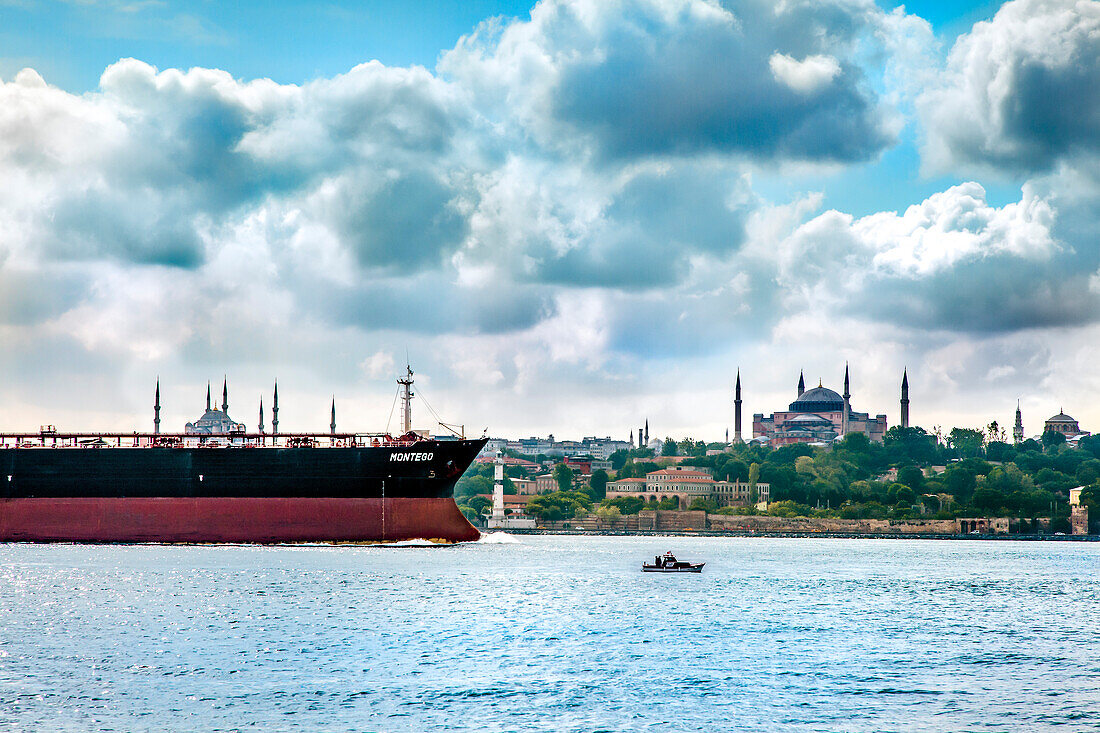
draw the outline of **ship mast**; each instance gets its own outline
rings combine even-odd
[[[414,373],[408,363],[406,365],[406,375],[402,378],[397,378],[397,383],[401,386],[402,392],[403,418],[403,435],[408,433],[412,430],[411,400],[414,395],[411,388],[414,381],[412,378]]]

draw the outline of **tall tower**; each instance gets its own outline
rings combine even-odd
[[[264,432],[264,413],[263,408],[262,397],[261,395],[259,402],[259,413],[258,432],[262,435]]]
[[[630,434],[630,438],[629,440],[631,448],[633,449],[635,444],[634,441],[634,434],[633,429],[631,429]]]
[[[273,435],[277,435],[279,432],[279,424],[278,413],[279,409],[278,404],[278,395],[277,380],[275,380],[274,387],[274,395],[272,409],[272,427]]]
[[[206,400],[206,412],[209,412],[211,409],[211,386],[208,380],[208,386]]]
[[[742,443],[742,408],[741,385],[739,372],[739,368],[736,377],[734,406],[735,408],[734,443]]]
[[[1022,422],[1022,416],[1019,399],[1015,416],[1015,423],[1013,433],[1014,443],[1018,444],[1024,442],[1024,430]]]
[[[223,382],[223,393],[222,412],[228,414],[228,407],[227,384],[227,377]]]
[[[645,444],[648,446],[650,440],[648,424],[648,419],[646,419],[645,424]]]
[[[644,438],[643,428],[640,425],[637,432],[638,436],[638,447],[643,448],[647,447]]]
[[[900,424],[903,429],[909,427],[909,403],[907,373],[907,368],[903,372],[903,379],[901,387],[900,414]]]
[[[398,378],[397,383],[401,386],[402,390],[403,420],[403,431],[402,435],[408,434],[412,429],[411,404],[411,400],[414,395],[411,388],[414,381],[412,378],[414,373],[407,362],[406,369],[406,375],[402,378]]]
[[[850,391],[849,370],[848,365],[846,362],[844,381],[843,403],[842,426],[842,435],[847,435],[849,431],[850,401]]]
[[[798,397],[801,397],[805,391],[804,372],[800,369],[800,376],[797,387]]]
[[[331,410],[330,435],[335,435],[336,431],[336,418],[335,401],[333,395]]]
[[[157,380],[155,393],[154,418],[154,434],[160,434],[160,426],[161,422],[160,413],[161,407],[160,403],[159,382],[159,377]]]

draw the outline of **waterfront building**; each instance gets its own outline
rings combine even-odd
[[[806,390],[803,375],[799,378],[797,399],[789,405],[788,410],[776,412],[766,417],[761,413],[754,414],[753,423],[753,442],[766,444],[776,447],[797,443],[828,443],[850,432],[862,432],[875,442],[882,442],[887,429],[886,415],[882,414],[872,417],[867,413],[856,412],[851,409],[849,371],[846,366],[845,370],[843,395],[823,386],[820,380],[818,387]],[[908,413],[907,374],[903,377],[903,396],[906,418]]]
[[[718,506],[745,506],[751,502],[753,489],[748,482],[734,481],[716,481],[707,469],[688,466],[675,466],[648,473],[645,478],[629,478],[607,483],[606,494],[607,498],[636,497],[648,503],[654,503],[669,498],[676,500],[679,509],[687,509],[695,499],[714,500]],[[766,505],[770,498],[770,484],[758,481],[755,486],[756,504]]]
[[[511,478],[511,481],[515,488],[518,496],[527,496],[537,494],[537,485],[535,480],[529,479]]]

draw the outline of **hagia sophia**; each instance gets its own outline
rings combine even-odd
[[[871,415],[853,410],[851,406],[850,379],[849,369],[846,365],[843,383],[843,395],[825,386],[820,380],[818,386],[806,390],[803,372],[799,376],[796,399],[790,403],[786,411],[778,411],[766,416],[762,413],[753,414],[753,435],[749,444],[767,445],[774,448],[797,443],[828,444],[851,432],[865,433],[871,441],[882,442],[888,429],[886,414]],[[1068,444],[1072,446],[1081,438],[1090,435],[1089,431],[1082,430],[1077,420],[1061,411],[1044,422],[1043,433],[1052,432],[1064,435]],[[742,442],[742,407],[740,374],[738,370],[734,394],[734,443]],[[900,393],[900,427],[909,428],[909,387],[907,370],[903,370]],[[1018,403],[1013,434],[1014,443],[1022,443],[1025,439],[1021,411]]]
[[[887,430],[886,414],[881,414],[871,417],[869,413],[856,412],[850,406],[850,374],[846,365],[842,394],[824,386],[819,379],[819,386],[806,390],[804,374],[800,374],[796,398],[785,411],[779,411],[767,416],[760,412],[753,415],[753,437],[749,442],[777,447],[797,443],[827,444],[851,432],[862,432],[874,441],[881,442]],[[739,373],[735,388],[735,442],[741,442],[741,387]],[[901,425],[908,428],[908,383],[907,372],[903,372],[901,391]]]

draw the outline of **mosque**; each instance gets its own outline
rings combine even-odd
[[[778,447],[796,443],[828,443],[851,432],[862,432],[872,441],[882,442],[887,429],[886,414],[880,414],[874,417],[851,409],[849,372],[846,366],[844,378],[844,393],[840,394],[822,384],[807,390],[803,373],[799,377],[796,400],[791,403],[787,411],[776,412],[769,416],[759,413],[753,415],[753,438],[750,442]],[[902,383],[901,414],[901,427],[908,427],[909,402],[907,372],[904,372]],[[735,440],[740,438],[740,382],[738,374],[735,396]]]
[[[223,402],[220,410],[211,408],[211,395],[209,383],[206,398],[206,408],[204,414],[194,422],[190,422],[185,425],[185,434],[208,435],[221,435],[238,432],[242,433],[246,431],[246,426],[242,423],[235,422],[228,416],[228,394],[226,381],[223,385]],[[158,385],[158,406],[159,404],[159,383]]]

